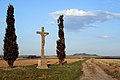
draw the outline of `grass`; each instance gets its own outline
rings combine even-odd
[[[82,67],[82,62],[84,61],[77,61],[79,62],[69,63],[71,64],[66,64],[62,66],[60,66],[56,64],[50,66],[49,69],[43,69],[45,70],[37,69],[36,67],[37,65],[28,66],[20,67],[16,67],[12,69],[8,68],[0,68],[0,80],[73,80],[77,78],[81,75],[82,75],[83,72],[81,71]]]

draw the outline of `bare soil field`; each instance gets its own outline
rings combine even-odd
[[[120,74],[120,67],[119,63],[120,65],[120,60],[114,59],[115,60],[109,59],[103,59],[105,60],[101,59],[90,59],[88,60],[82,64],[83,66],[83,76],[78,79],[81,80],[120,80],[120,76],[119,78]],[[109,71],[113,71],[113,73],[111,74],[109,74]],[[106,71],[104,70],[108,70],[108,74]],[[115,76],[113,75],[119,75],[117,76],[113,77]],[[106,65],[108,66],[103,66]]]
[[[109,75],[110,75],[114,78],[118,78],[116,79],[120,80],[120,59],[96,59],[96,62],[95,63]]]
[[[38,64],[38,59],[24,59],[26,60],[22,59],[24,60],[17,60],[14,62],[14,66],[24,66],[31,65]],[[58,64],[58,59],[47,59],[47,64]],[[8,67],[7,62],[3,60],[0,60],[0,68],[3,67]],[[66,63],[72,63],[83,59],[66,59],[64,60],[68,62]]]

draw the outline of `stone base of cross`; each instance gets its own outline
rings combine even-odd
[[[44,59],[40,58],[42,59],[38,59],[38,64],[37,68],[40,69],[48,69],[47,63],[47,59],[43,58]]]

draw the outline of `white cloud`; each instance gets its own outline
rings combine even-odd
[[[75,9],[67,9],[69,10],[65,10],[57,11],[49,13],[50,14],[55,16],[53,17],[58,17],[60,15],[64,15],[65,17],[64,16],[65,24],[65,28],[67,28],[69,30],[76,31],[80,31],[86,28],[91,27],[96,27],[92,24],[98,22],[102,22],[107,21],[111,19],[120,19],[120,13],[113,13],[111,12],[98,10],[94,11],[87,11]]]
[[[111,36],[97,36],[97,38],[104,39],[111,39],[113,37]]]
[[[57,23],[55,21],[51,21],[50,24],[53,25]]]
[[[74,16],[82,16],[95,15],[95,14],[90,12],[90,11],[87,12],[82,10],[74,9],[68,9],[70,10],[66,10],[58,11],[50,13],[51,14],[55,14],[60,15],[63,14],[61,15]]]

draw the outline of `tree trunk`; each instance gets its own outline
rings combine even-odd
[[[59,58],[59,64],[62,65],[63,65],[63,60],[60,60]]]
[[[7,62],[10,68],[13,68],[13,62],[15,61],[10,60]]]

